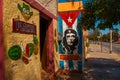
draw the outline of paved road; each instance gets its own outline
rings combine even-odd
[[[88,58],[88,60],[85,64],[85,68],[87,76],[86,75],[87,78],[83,80],[120,80],[120,75],[119,77],[120,71],[120,61],[117,61],[113,59],[98,58],[95,58],[91,57],[93,58]]]
[[[112,48],[113,48],[112,52],[115,53],[120,53],[120,44],[115,43],[111,44],[113,45]],[[102,41],[103,48],[103,52],[109,52],[109,43],[103,42]]]
[[[104,48],[102,53],[101,54],[100,47],[101,49],[100,45],[91,44],[90,46],[91,50],[91,53],[90,51],[89,56],[87,62],[85,64],[85,69],[87,73],[87,80],[120,80],[120,74],[119,76],[120,72],[120,56],[119,56],[116,54],[110,54],[108,53],[109,49],[108,43],[104,43],[103,46],[104,44],[103,48]],[[118,51],[119,47],[120,44],[113,44],[114,51],[116,48],[118,52],[119,50]]]
[[[113,43],[112,45],[113,51],[111,52],[116,53],[120,53],[120,44]],[[109,48],[109,43],[107,43],[103,42],[103,46],[107,48]]]

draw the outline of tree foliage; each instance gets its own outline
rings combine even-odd
[[[101,29],[110,28],[113,28],[113,25],[119,24],[120,22],[120,4],[119,6],[120,2],[119,0],[97,0],[96,3],[96,5],[98,5],[95,13],[96,13],[97,16],[100,21],[100,24],[97,26]]]
[[[82,18],[80,22],[81,26],[86,29],[95,29],[95,25],[96,21],[100,21],[99,26],[98,24],[98,28],[102,29],[109,28],[113,28],[113,25],[119,24],[120,22],[120,1],[118,0],[88,0],[84,5],[84,11],[82,15]]]
[[[94,31],[93,29],[93,33],[92,31],[88,36],[89,39],[92,40],[98,40],[98,38],[100,35],[99,29],[95,29]]]
[[[94,0],[89,0],[89,1],[85,3],[84,7],[84,11],[82,13],[82,18],[79,22],[78,25],[82,25],[80,26],[84,29],[88,29],[87,30],[91,29],[95,30],[95,28],[96,16],[94,12],[95,12],[95,8],[96,8],[94,4],[91,2]]]
[[[106,33],[108,34],[104,34],[102,37],[102,41],[107,42],[110,40],[110,33]]]

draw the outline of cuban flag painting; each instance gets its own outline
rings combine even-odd
[[[83,59],[82,61],[83,53],[83,37],[82,30],[78,24],[81,18],[81,13],[83,9],[82,5],[82,1],[80,0],[74,0],[74,2],[71,1],[73,0],[58,0],[58,34],[59,50],[60,57],[59,62],[59,67],[60,69],[64,69],[70,71],[82,71],[83,65]]]

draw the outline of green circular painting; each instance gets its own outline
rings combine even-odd
[[[8,56],[13,60],[17,60],[20,59],[22,51],[20,46],[19,45],[15,45],[11,47],[10,48],[8,52]]]

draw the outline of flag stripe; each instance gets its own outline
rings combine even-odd
[[[60,16],[58,16],[58,31],[59,33],[63,33],[63,31],[62,20]]]
[[[77,17],[73,25],[72,24],[72,28],[76,31],[77,31],[77,19],[78,21]]]
[[[59,63],[60,69],[64,69],[64,61],[62,60],[63,61],[59,61]]]
[[[59,64],[60,68],[60,69],[71,70],[69,71],[73,70],[76,70],[81,71],[82,69],[82,61],[80,60],[60,60],[59,62],[60,66]]]
[[[65,54],[65,52],[63,52],[62,41],[59,45],[59,54]]]
[[[63,25],[62,23],[63,27],[63,36],[65,31],[65,30],[69,28],[68,27],[66,23],[65,23],[63,19],[62,21]]]
[[[63,23],[62,19],[58,14],[58,33],[62,35],[63,38]],[[59,45],[59,53],[61,54],[65,54],[62,49],[62,42],[60,42]],[[59,36],[59,35],[58,34],[58,36]]]
[[[78,54],[81,55],[82,53],[83,48],[82,47],[83,45],[82,40],[83,38],[82,29],[80,25],[76,28],[79,28],[77,30],[79,37],[78,50]],[[80,21],[81,17],[81,14],[79,14],[77,20],[77,21]],[[78,24],[79,22],[76,23]]]
[[[82,69],[82,61],[78,61],[78,71],[81,71]]]
[[[64,60],[64,69],[69,70],[69,65],[68,60]]]
[[[73,63],[73,61],[72,60],[68,60],[69,68],[69,70],[74,70]]]
[[[73,62],[74,70],[78,70],[78,60],[73,60]]]

